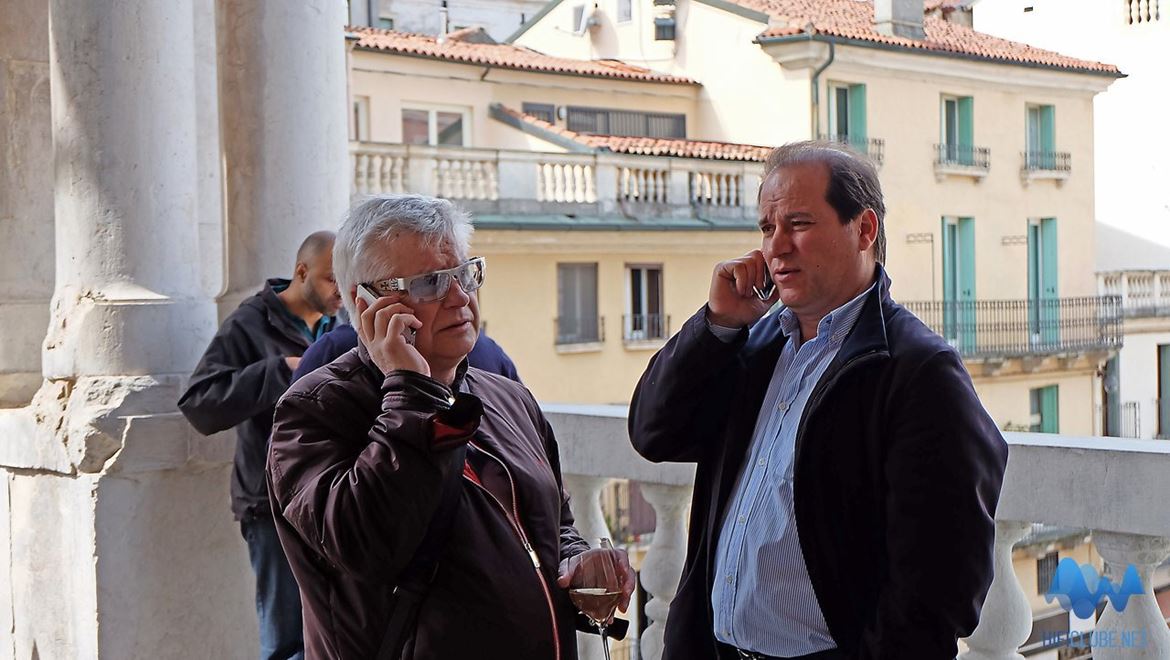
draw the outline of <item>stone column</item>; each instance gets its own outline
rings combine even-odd
[[[310,232],[337,226],[347,208],[352,175],[347,152],[347,128],[345,42],[346,5],[336,0],[219,0],[217,21],[219,40],[220,118],[225,163],[227,286],[220,303],[221,315],[232,310],[244,298],[256,291],[268,277],[291,275],[297,246]]]
[[[19,471],[8,478],[7,510],[11,523],[13,642],[16,658],[179,658],[194,649],[209,657],[234,657],[255,648],[248,563],[228,510],[226,465],[200,461],[200,444],[175,408],[180,389],[215,327],[214,301],[203,294],[198,259],[198,179],[194,0],[97,3],[50,0],[50,51],[54,177],[56,277],[49,328],[42,355],[44,383],[23,418],[10,420],[17,433],[3,435]]]
[[[972,635],[964,640],[969,650],[960,656],[960,660],[1024,660],[1017,651],[1031,633],[1032,617],[1029,601],[1022,589],[1013,569],[1012,552],[1014,544],[1022,539],[1031,528],[1031,524],[1017,521],[997,521],[994,548],[994,577],[982,609],[979,623]]]
[[[641,575],[641,580],[647,592],[652,596],[645,608],[649,623],[641,638],[642,657],[647,660],[658,660],[662,657],[664,646],[664,628],[671,603],[676,593],[684,564],[686,547],[686,517],[692,490],[690,486],[671,486],[658,484],[642,483],[642,494],[655,511],[656,525],[653,540],[644,559]]]
[[[1136,566],[1144,591],[1141,595],[1130,596],[1121,613],[1109,599],[1094,629],[1109,638],[1112,643],[1095,646],[1093,657],[1099,660],[1152,660],[1170,657],[1170,634],[1151,588],[1150,579],[1154,569],[1170,554],[1170,539],[1152,536],[1094,531],[1093,541],[1105,562],[1104,576],[1120,587],[1129,565]]]
[[[40,348],[49,322],[49,303],[53,288],[53,164],[50,119],[49,49],[47,0],[0,0],[0,118],[0,230],[0,321],[4,338],[0,343],[0,409],[28,404],[41,382]]]

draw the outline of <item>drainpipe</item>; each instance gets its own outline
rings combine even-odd
[[[819,67],[814,72],[811,81],[812,131],[812,139],[817,139],[820,133],[819,100],[819,77],[833,62],[835,58],[835,43],[829,40],[829,55],[827,60]],[[810,31],[808,36],[811,43],[813,39],[814,33]]]

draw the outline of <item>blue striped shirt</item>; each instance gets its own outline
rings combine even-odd
[[[780,355],[758,416],[748,452],[724,519],[716,553],[716,569],[712,599],[716,639],[729,645],[771,656],[794,657],[836,648],[813,590],[799,542],[793,507],[794,453],[797,431],[809,397],[855,324],[871,288],[825,316],[818,324],[816,337],[802,344],[798,320],[792,311],[784,308],[775,318],[788,339]],[[730,338],[715,325],[711,330],[724,339]]]

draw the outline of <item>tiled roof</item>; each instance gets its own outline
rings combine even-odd
[[[955,54],[1000,62],[1033,65],[1117,76],[1121,75],[1116,66],[1093,61],[1082,60],[982,33],[935,15],[925,16],[924,21],[925,39],[920,40],[880,34],[873,28],[874,6],[872,1],[862,0],[727,0],[734,4],[770,15],[774,26],[760,35],[761,39],[799,35],[811,24],[816,33],[846,39],[864,41],[931,52]],[[928,0],[931,9],[951,3]]]
[[[444,43],[438,43],[436,37],[369,27],[352,27],[347,30],[357,39],[356,47],[410,56],[425,57],[477,65],[538,72],[621,79],[646,82],[684,84],[698,84],[688,78],[661,73],[615,60],[579,60],[546,55],[530,49],[510,44],[481,43],[464,38],[466,30],[448,36]]]
[[[520,123],[521,128],[529,127],[534,134],[543,137],[555,137],[570,141],[593,150],[603,150],[621,154],[664,156],[718,160],[763,162],[771,151],[770,147],[732,143],[674,138],[655,138],[583,134],[559,127],[544,120],[496,103],[492,109]]]

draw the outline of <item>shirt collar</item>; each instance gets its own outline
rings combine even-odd
[[[842,343],[855,324],[867,296],[877,284],[876,280],[871,286],[846,303],[828,313],[818,322],[816,337],[829,337],[830,344],[835,345]],[[790,339],[794,336],[799,337],[799,321],[796,315],[790,308],[784,307],[777,317],[783,334]]]

